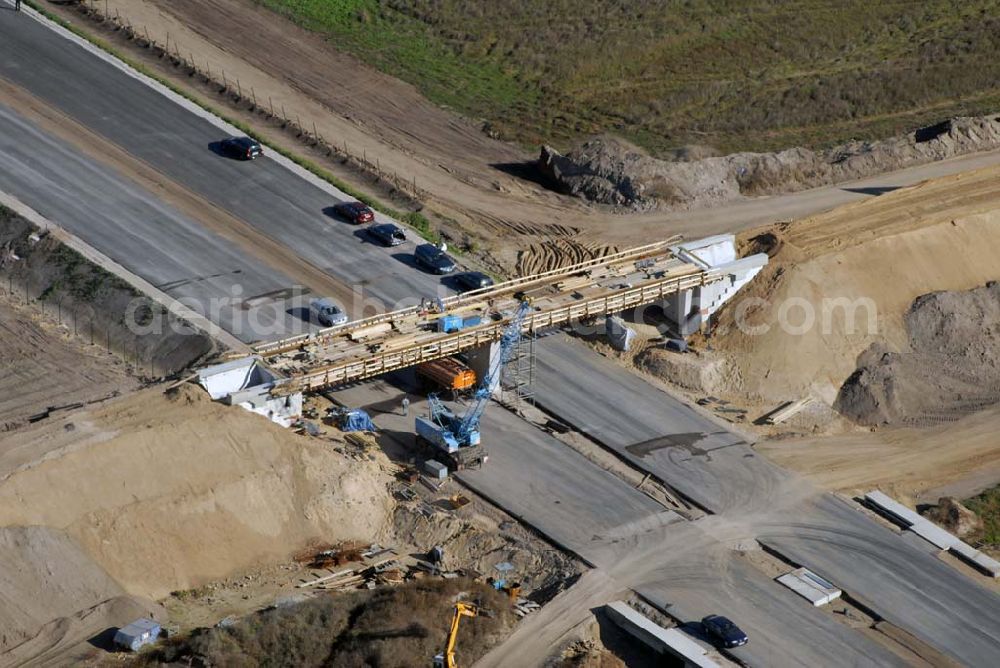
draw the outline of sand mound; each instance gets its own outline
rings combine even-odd
[[[727,386],[735,397],[767,404],[813,394],[832,404],[843,382],[857,369],[858,356],[876,342],[891,352],[909,349],[905,316],[916,297],[940,290],[969,290],[999,277],[1000,241],[1000,168],[990,168],[930,181],[790,224],[786,223],[745,233],[741,241],[746,248],[764,245],[774,254],[766,269],[718,314],[718,323],[708,343],[730,360]]]
[[[41,527],[7,527],[0,530],[0,624],[0,658],[8,650],[31,639],[54,617],[66,617],[113,597],[123,595],[123,591],[104,571],[90,560],[73,541],[60,532]]]
[[[991,283],[986,286],[965,292],[940,292],[919,297],[904,317],[909,347],[901,352],[888,351],[880,344],[875,344],[859,357],[857,370],[847,380],[839,392],[835,406],[841,413],[860,424],[867,425],[908,423],[921,424],[955,420],[963,414],[974,412],[1000,401],[1000,284]]]
[[[851,142],[820,152],[798,147],[771,153],[740,153],[717,157],[699,157],[680,154],[678,161],[653,158],[637,147],[616,137],[597,137],[581,144],[564,156],[549,147],[543,147],[537,165],[542,174],[561,191],[596,202],[637,210],[713,206],[747,197],[783,193],[848,181],[946,158],[1000,147],[1000,116],[953,118],[906,134],[875,142]]]
[[[376,463],[350,460],[335,452],[331,443],[302,437],[240,409],[210,402],[200,389],[186,385],[168,399],[160,389],[147,390],[87,412],[23,429],[14,436],[0,437],[0,476],[8,474],[0,490],[0,526],[41,525],[65,530],[126,592],[159,598],[174,590],[189,588],[268,561],[279,561],[311,540],[376,539],[386,525],[392,508],[384,476]],[[40,600],[40,616],[49,603]]]

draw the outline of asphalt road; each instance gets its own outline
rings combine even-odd
[[[490,459],[482,469],[456,474],[460,481],[565,548],[571,550],[618,582],[619,589],[633,588],[658,606],[687,622],[696,622],[709,613],[731,614],[754,639],[748,646],[733,653],[753,666],[830,665],[829,656],[838,656],[837,665],[864,666],[900,665],[895,655],[798,598],[737,558],[726,536],[717,536],[715,516],[707,522],[688,522],[566,446],[500,406],[491,406],[484,415],[481,429]],[[383,434],[408,448],[413,446],[413,418],[426,412],[426,403],[416,391],[407,371],[333,392],[337,399],[348,405],[367,409]],[[403,417],[398,407],[404,394],[411,398],[410,415]]]
[[[698,621],[708,614],[722,614],[736,621],[750,639],[748,645],[728,651],[748,666],[812,667],[819,666],[901,666],[906,664],[891,651],[839,622],[825,611],[817,609],[791,591],[769,579],[732,552],[713,560],[706,560],[702,555],[688,555],[670,562],[651,582],[637,587],[637,591],[650,602],[679,619],[696,634]]]
[[[774,549],[793,562],[805,565],[864,602],[886,620],[906,630],[969,666],[996,666],[1000,653],[1000,595],[977,584],[951,566],[939,560],[921,539],[912,540],[912,534],[895,535],[838,498],[825,494],[793,508],[784,519],[761,528],[758,538],[762,544]]]
[[[638,467],[648,471],[700,506],[712,512],[741,508],[763,496],[764,490],[774,489],[787,477],[786,473],[755,453],[742,438],[612,361],[597,354],[585,345],[565,335],[543,337],[536,341],[535,397],[540,406],[614,451]]]
[[[264,294],[292,287],[292,280],[246,255],[232,243],[211,232],[119,174],[57,141],[2,104],[0,106],[0,191],[11,193],[47,218],[54,221],[171,296],[206,314],[215,311],[214,321],[246,342],[290,328],[292,322],[283,309],[260,308],[250,309],[234,308],[233,284],[238,281],[248,295]],[[213,299],[221,308],[212,307]]]
[[[759,456],[738,437],[620,365],[590,351],[585,345],[562,334],[536,340],[535,396],[540,405],[725,519],[745,527],[745,540],[757,540],[789,560],[817,572],[868,605],[882,617],[971,666],[990,665],[1000,653],[1000,596],[977,584],[910,541],[882,527],[839,498],[810,489],[805,483]],[[709,614],[713,607],[730,611],[755,632],[767,633],[757,612],[764,609],[771,618],[782,613],[778,600],[786,597],[746,574],[735,579],[731,558],[707,567],[705,551],[684,566],[699,574],[697,587],[677,586],[673,572],[664,571],[661,578],[644,583],[638,590],[659,602],[681,603],[700,614]],[[784,620],[795,635],[816,635],[793,617]],[[775,665],[758,654],[753,665]],[[731,579],[723,592],[711,583]],[[739,651],[753,654],[758,645]],[[661,447],[649,449],[651,441]]]
[[[438,277],[411,269],[413,243],[387,250],[370,244],[358,228],[323,212],[347,196],[330,187],[320,187],[267,157],[248,164],[222,157],[210,148],[227,134],[209,121],[181,107],[137,79],[65,39],[27,16],[0,10],[0,76],[26,90],[153,167],[162,174],[286,246],[308,262],[342,281],[348,289],[358,289],[364,298],[377,300],[382,310],[391,310],[406,299],[404,306],[446,290]],[[358,316],[364,303],[360,300],[344,305]],[[9,193],[28,202],[21,189]],[[70,222],[62,217],[54,222],[70,227]],[[151,267],[158,257],[152,254],[146,264]],[[151,247],[157,239],[147,238]],[[196,248],[194,236],[190,248]]]

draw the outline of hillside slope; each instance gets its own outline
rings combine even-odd
[[[909,344],[903,317],[918,296],[941,290],[970,290],[1000,277],[1000,169],[995,167],[930,181],[800,221],[749,231],[742,239],[748,250],[769,250],[773,257],[763,272],[719,313],[719,323],[710,341],[714,350],[727,357],[730,387],[743,397],[763,403],[796,399],[810,392],[832,404],[842,383],[855,371],[859,355],[875,342],[894,350],[906,350]]]

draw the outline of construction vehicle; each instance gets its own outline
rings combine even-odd
[[[416,370],[418,380],[441,390],[451,392],[453,396],[469,390],[476,386],[476,373],[462,362],[453,358],[443,358],[420,364]]]
[[[460,417],[453,412],[434,394],[428,395],[429,411],[427,417],[417,416],[415,426],[418,442],[429,443],[432,448],[444,454],[450,460],[451,468],[455,470],[481,465],[486,462],[487,454],[480,444],[480,421],[492,395],[499,384],[503,368],[510,359],[520,339],[522,325],[530,307],[529,301],[523,301],[500,339],[498,352],[491,361],[489,372],[481,381],[466,412]]]
[[[445,649],[442,653],[435,656],[433,662],[434,668],[456,668],[455,655],[455,649],[460,622],[462,617],[493,616],[489,610],[482,609],[477,605],[469,602],[457,601],[455,605],[455,613],[452,620]]]

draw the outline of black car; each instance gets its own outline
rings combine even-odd
[[[456,266],[455,261],[443,251],[433,244],[422,244],[415,249],[415,259],[418,265],[422,266],[432,272],[439,274],[446,274],[455,270]]]
[[[353,201],[339,203],[333,207],[334,212],[345,219],[354,224],[362,224],[374,221],[374,212],[367,206],[361,202]]]
[[[221,149],[224,154],[229,157],[244,160],[252,160],[263,155],[263,151],[261,145],[254,139],[247,137],[231,137],[224,140],[220,143]]]
[[[370,235],[384,245],[390,247],[399,245],[406,241],[406,237],[404,231],[394,224],[388,223],[384,224],[371,225],[367,230]]]
[[[456,275],[454,279],[462,292],[476,290],[492,286],[495,283],[491,277],[481,272],[474,271],[472,272],[466,272]]]
[[[725,617],[717,615],[709,615],[702,619],[702,625],[706,633],[714,637],[726,648],[733,648],[742,646],[748,644],[748,638],[746,634],[730,620]]]

